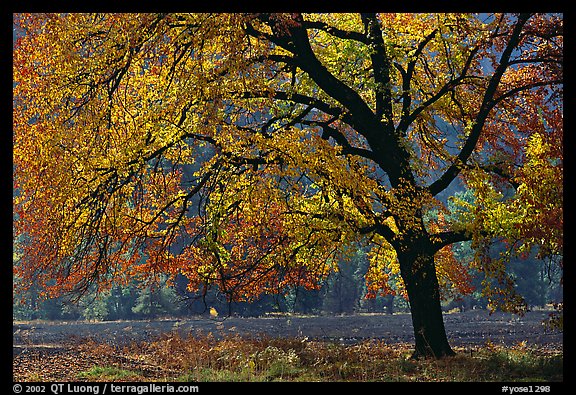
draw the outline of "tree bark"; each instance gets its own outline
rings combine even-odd
[[[398,255],[402,275],[408,295],[415,339],[415,349],[412,358],[428,357],[439,358],[456,354],[450,346],[446,334],[440,302],[440,293],[434,260],[434,253],[427,235],[423,235],[422,237],[405,246]]]

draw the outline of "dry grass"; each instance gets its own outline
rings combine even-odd
[[[173,334],[151,342],[137,343],[122,347],[90,341],[55,352],[43,353],[39,350],[14,356],[14,380],[19,381],[38,381],[53,380],[68,381],[323,381],[563,381],[563,352],[528,347],[524,344],[507,348],[490,344],[474,349],[456,349],[458,355],[440,360],[410,360],[411,344],[389,344],[374,340],[352,345],[346,345],[295,338],[284,339],[270,338],[245,338],[238,335],[217,339],[210,335],[183,337]]]

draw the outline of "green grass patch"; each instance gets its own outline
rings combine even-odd
[[[141,376],[140,373],[111,366],[95,366],[86,371],[80,372],[76,376],[81,379],[86,379],[92,381],[114,381],[133,380],[138,378]]]

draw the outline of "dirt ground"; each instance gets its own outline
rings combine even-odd
[[[232,334],[251,336],[290,337],[304,337],[315,340],[335,341],[341,343],[355,343],[371,338],[379,339],[389,343],[413,343],[412,323],[409,314],[359,314],[344,316],[279,316],[255,318],[225,317],[196,317],[188,319],[144,321],[124,321],[90,322],[81,321],[61,322],[34,321],[13,323],[13,354],[16,355],[27,349],[51,349],[88,339],[115,345],[151,340],[163,334],[177,332],[182,335],[204,335],[211,333],[216,337]],[[532,311],[521,317],[506,313],[497,312],[490,315],[486,310],[473,310],[465,312],[444,315],[445,325],[450,343],[454,346],[481,345],[489,341],[498,344],[514,345],[520,342],[553,348],[561,348],[563,341],[562,333],[548,329],[541,323],[549,316],[547,311]]]
[[[13,322],[13,380],[18,381],[81,381],[81,373],[89,371],[96,366],[113,366],[133,372],[139,372],[133,378],[117,379],[121,381],[164,380],[168,377],[178,377],[182,372],[173,372],[170,367],[147,362],[147,357],[137,352],[133,356],[128,350],[141,350],[142,343],[153,342],[167,334],[177,333],[183,336],[204,336],[210,334],[216,338],[228,336],[299,338],[319,341],[336,342],[347,346],[373,339],[400,350],[409,350],[414,346],[410,314],[359,314],[346,316],[275,316],[256,318],[222,317],[198,317],[174,320],[88,322],[53,322],[41,321]],[[548,317],[548,312],[540,311],[529,312],[523,317],[502,313],[489,314],[481,309],[463,313],[445,314],[444,321],[451,346],[470,354],[490,342],[499,345],[513,346],[522,342],[528,346],[534,346],[543,354],[562,352],[563,346],[562,333],[546,329],[542,322]]]

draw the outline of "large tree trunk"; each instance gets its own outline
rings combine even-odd
[[[398,254],[401,270],[401,274],[405,284],[409,300],[415,338],[415,347],[414,358],[425,357],[439,358],[455,354],[448,342],[444,325],[440,301],[440,294],[438,281],[435,268],[433,253],[426,236],[406,246],[403,252]]]

